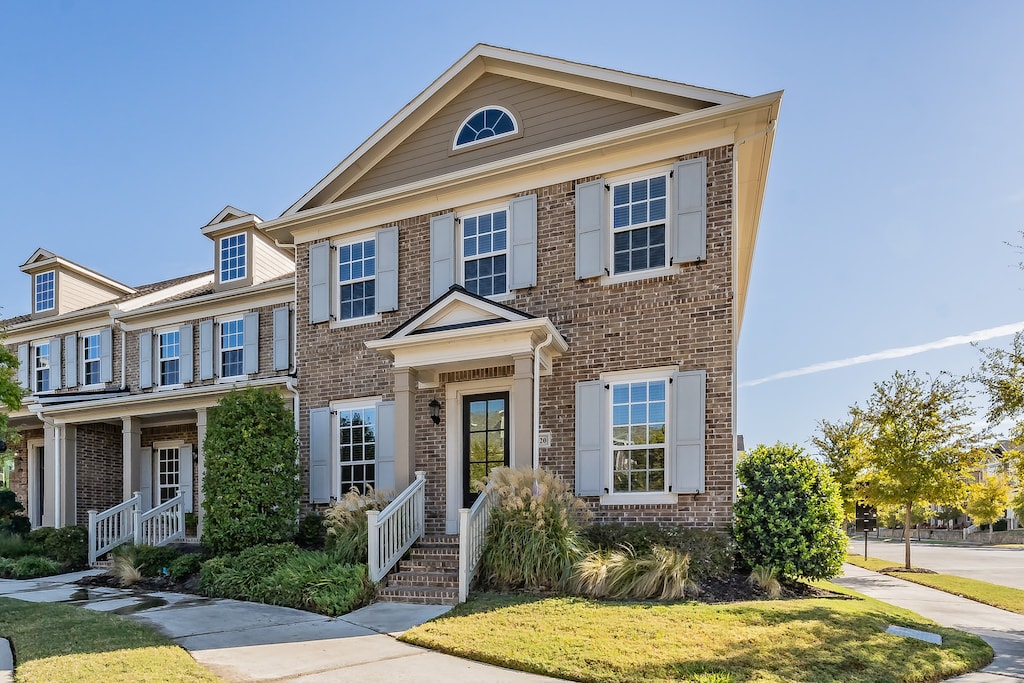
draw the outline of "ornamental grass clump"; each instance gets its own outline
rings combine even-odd
[[[368,558],[368,527],[367,510],[383,510],[395,496],[391,490],[377,490],[367,484],[365,493],[361,493],[354,486],[323,514],[323,523],[326,528],[326,549],[330,552],[341,562],[347,564],[366,563]]]
[[[689,568],[690,562],[689,555],[675,549],[658,546],[652,547],[649,552],[639,555],[630,547],[624,546],[616,550],[608,551],[597,550],[589,553],[574,565],[572,587],[574,591],[584,596],[596,598],[677,600],[700,593],[698,584],[690,578]]]
[[[490,496],[492,504],[491,520],[480,564],[481,582],[491,588],[536,590],[560,588],[570,576],[573,564],[582,557],[586,548],[579,531],[590,516],[585,503],[576,497],[560,477],[543,469],[513,468],[498,468],[493,471],[484,494]]]

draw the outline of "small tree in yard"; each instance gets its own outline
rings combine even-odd
[[[969,490],[967,512],[976,524],[989,526],[989,539],[991,542],[994,523],[1003,517],[1010,502],[1010,487],[1006,476],[1002,474],[986,474],[979,483],[972,484]]]
[[[6,337],[5,330],[0,326],[0,440],[9,446],[17,441],[18,433],[8,428],[8,412],[14,411],[21,408],[24,391],[17,381],[18,357],[3,344]],[[6,463],[13,460],[13,453],[9,450],[0,454],[0,469],[4,468]]]
[[[203,505],[206,514],[202,542],[215,553],[233,552],[255,545],[290,541],[296,533],[300,490],[297,462],[297,441],[292,416],[281,396],[274,391],[249,388],[242,391],[233,391],[209,411],[207,433],[204,445],[206,464],[204,483],[206,495]]]
[[[942,505],[956,505],[966,497],[969,477],[979,464],[981,452],[972,447],[974,438],[968,420],[973,415],[963,383],[944,374],[925,380],[912,373],[896,372],[891,379],[875,384],[874,392],[864,409],[853,407],[851,413],[862,420],[867,430],[860,480],[864,499],[874,505],[899,505],[904,509],[905,528],[910,529],[914,504],[930,503]],[[905,536],[905,567],[910,569],[910,536],[908,532]]]
[[[858,495],[856,481],[859,472],[862,452],[866,435],[863,424],[859,418],[852,416],[844,421],[830,422],[822,419],[818,425],[818,433],[810,439],[819,452],[820,457],[839,487],[843,505],[845,521],[853,521]]]
[[[742,487],[734,507],[735,519],[734,532],[737,544],[744,560],[752,567],[775,568],[782,578],[828,579],[838,573],[846,553],[848,541],[842,529],[843,513],[839,487],[822,464],[809,457],[798,446],[779,443],[773,446],[759,446],[738,462],[737,473]]]

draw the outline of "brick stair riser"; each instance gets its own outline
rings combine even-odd
[[[404,575],[400,574],[396,574],[389,577],[387,588],[393,588],[397,589],[414,587],[421,588],[458,589],[458,584],[457,577],[438,577],[415,574]]]
[[[443,547],[424,549],[414,547],[409,552],[409,559],[445,559],[458,558],[458,548],[449,548]]]
[[[440,560],[403,560],[398,563],[398,571],[403,572],[455,573],[458,571],[458,561],[454,559],[444,559]]]
[[[409,589],[407,590],[388,592],[383,591],[377,596],[377,600],[383,602],[411,602],[419,604],[457,604],[458,600],[458,596],[457,591],[436,591]]]

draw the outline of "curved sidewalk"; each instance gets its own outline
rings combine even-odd
[[[84,588],[72,582],[89,572],[74,574],[22,581],[0,579],[0,596],[35,602],[63,602],[98,611],[116,613],[151,626],[187,649],[197,661],[227,681],[359,681],[363,683],[397,683],[402,682],[447,683],[487,681],[529,683],[558,680],[469,661],[400,642],[393,636],[448,611],[449,607],[377,603],[337,618],[330,618],[304,611],[255,603],[172,593],[136,591],[110,588]]]
[[[942,625],[973,633],[983,638],[995,650],[995,660],[981,671],[949,679],[958,683],[1006,683],[1024,680],[1024,615],[1016,614],[934,589],[844,563],[844,576],[834,579],[834,582],[881,601],[913,611]]]

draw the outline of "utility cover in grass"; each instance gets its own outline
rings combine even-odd
[[[912,638],[938,645],[942,645],[942,640],[940,635],[932,633],[904,627],[889,625],[885,633],[899,636]]]

